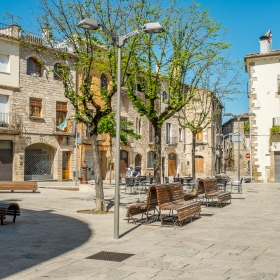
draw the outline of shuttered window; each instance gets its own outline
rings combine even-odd
[[[198,141],[202,141],[203,139],[203,133],[202,128],[199,128],[197,133],[196,136],[196,140]]]
[[[32,116],[41,117],[42,101],[42,99],[34,98],[30,98],[29,109],[30,107],[30,116]]]
[[[149,151],[147,154],[147,168],[154,168],[154,153],[153,151]]]
[[[67,102],[56,102],[56,125],[60,125],[66,118],[67,114]]]

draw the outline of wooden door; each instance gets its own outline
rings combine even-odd
[[[195,169],[196,173],[203,173],[204,171],[204,161],[203,157],[196,157],[195,160]]]
[[[62,159],[62,179],[68,179],[70,178],[69,174],[70,176],[70,152],[63,152]]]
[[[0,181],[12,181],[13,165],[13,145],[11,141],[0,141]]]
[[[128,152],[124,150],[121,150],[120,153],[120,177],[125,178],[126,176],[126,174],[128,166]]]
[[[168,156],[168,176],[173,176],[175,175],[176,177],[176,154],[174,153],[170,153]]]
[[[141,160],[142,156],[139,154],[138,153],[135,157],[135,168],[137,166],[141,166]]]

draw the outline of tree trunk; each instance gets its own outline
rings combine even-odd
[[[195,156],[196,140],[196,133],[194,132],[192,132],[192,152],[191,150],[192,158],[192,178],[195,179],[196,179],[195,161]]]
[[[94,134],[91,136],[92,144],[92,149],[94,168],[95,187],[96,195],[96,207],[95,212],[106,212],[107,210],[106,205],[104,199],[103,183],[101,169],[101,161],[99,152],[97,139],[98,135]]]
[[[154,141],[155,139],[154,157],[154,183],[156,184],[160,184],[161,182],[161,144],[161,128],[157,128],[159,127],[156,125],[154,127],[155,136]]]

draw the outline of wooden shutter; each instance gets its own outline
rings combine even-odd
[[[30,107],[42,107],[42,99],[34,98],[30,98]]]
[[[67,112],[67,103],[65,102],[56,102],[56,110],[59,111]]]

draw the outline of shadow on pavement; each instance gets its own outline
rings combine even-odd
[[[11,224],[7,224],[0,227],[1,253],[0,263],[1,267],[0,274],[0,279],[7,277],[26,269],[51,259],[65,253],[78,247],[88,240],[92,233],[87,224],[74,218],[53,213],[50,211],[36,211],[21,209],[21,216],[17,217],[16,222]]]

